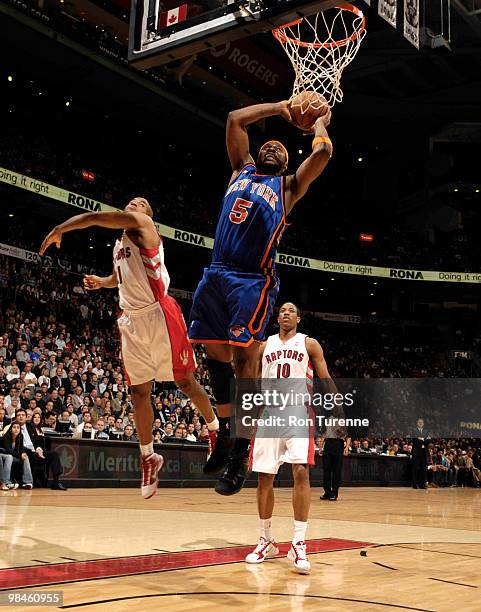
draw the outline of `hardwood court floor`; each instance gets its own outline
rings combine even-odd
[[[481,608],[481,491],[470,489],[431,489],[419,492],[406,488],[344,488],[337,503],[319,501],[320,489],[313,489],[311,515],[307,536],[312,568],[311,576],[299,576],[291,571],[285,556],[292,529],[290,489],[276,489],[274,533],[284,555],[256,567],[243,563],[243,557],[259,536],[254,489],[246,489],[234,497],[222,498],[209,489],[160,489],[156,497],[145,502],[134,489],[72,489],[65,493],[43,490],[7,492],[0,496],[0,589],[17,588],[64,591],[63,609],[117,612],[163,610],[207,610],[214,605],[223,610],[333,610],[337,611],[406,610],[479,612]],[[55,610],[60,608],[16,606],[15,610]]]

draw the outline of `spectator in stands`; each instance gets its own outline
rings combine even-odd
[[[431,445],[428,449],[427,471],[428,469],[428,486],[436,488],[443,486],[447,486],[448,463],[445,457],[442,449],[440,449],[434,454],[434,449]]]
[[[397,443],[393,443],[391,447],[389,448],[388,453],[391,456],[397,456],[399,452],[399,446]]]
[[[124,432],[123,425],[123,419],[119,417],[115,419],[115,423],[114,427],[109,430],[109,436],[110,440],[117,440],[119,441],[123,439]]]
[[[163,441],[165,441],[165,438],[169,438],[174,436],[174,428],[172,422],[168,421],[165,425],[163,431]]]
[[[208,442],[209,440],[209,434],[208,429],[206,424],[203,424],[198,432],[196,432],[198,435],[198,441],[201,442]]]
[[[125,427],[122,439],[123,440],[125,441],[138,442],[138,439],[134,432],[132,425],[128,424]]]
[[[79,410],[83,404],[82,388],[79,386],[77,386],[74,391],[72,398],[72,403],[75,411]]]
[[[11,420],[7,417],[5,409],[2,404],[1,406],[0,404],[0,432],[4,430],[4,428],[10,424]]]
[[[175,428],[174,437],[177,439],[184,440],[187,436],[187,429],[185,425],[184,424],[180,424]]]
[[[22,343],[21,347],[20,348],[16,353],[16,358],[18,365],[19,368],[23,369],[26,363],[26,362],[30,360],[30,355],[28,351],[28,347],[26,343]]]
[[[20,371],[19,366],[15,365],[11,367],[10,371],[6,376],[7,382],[10,383],[19,379],[20,379]]]
[[[369,440],[368,439],[364,439],[361,444],[359,453],[360,452],[363,453],[367,453],[371,454],[372,453],[374,449],[371,446],[371,444]]]
[[[82,434],[86,424],[88,424],[92,425],[92,416],[88,409],[88,407],[82,414],[81,422],[79,424],[76,429],[75,433],[75,437],[82,437]]]
[[[19,423],[14,422],[0,440],[1,452],[12,456],[12,462],[11,469],[13,470],[17,465],[22,470],[22,489],[33,489],[33,477],[28,454],[24,444],[23,436],[21,432],[21,428]],[[4,477],[7,483],[11,483],[11,474],[7,471],[8,465],[4,473]]]
[[[186,439],[191,442],[196,442],[197,438],[194,424],[191,423],[187,425],[187,428]]]
[[[84,423],[84,426],[81,433],[81,438],[84,439],[93,439],[94,437],[95,431],[91,422],[87,422],[89,423]]]
[[[48,476],[49,470],[51,470],[52,476],[52,483],[51,488],[54,490],[60,490],[64,491],[68,489],[58,480],[63,472],[58,453],[50,448],[50,441],[45,436],[41,426],[41,418],[39,414],[37,414],[32,417],[32,425],[35,437],[35,443],[43,451],[42,456],[36,457],[36,464],[45,464],[45,474],[48,482]]]
[[[458,457],[458,464],[459,468],[465,469],[469,474],[472,479],[474,486],[479,487],[481,486],[481,471],[477,468],[474,467],[473,456],[473,450],[471,449],[466,452],[466,455],[461,455],[461,457]]]
[[[58,389],[67,384],[66,379],[67,377],[64,371],[62,366],[58,366],[55,371],[55,375],[50,378],[50,386],[55,389],[59,390]]]
[[[62,399],[60,398],[58,390],[55,388],[51,391],[50,396],[50,402],[52,403],[54,412],[58,414],[60,413],[63,407]]]
[[[25,366],[24,370],[25,374],[24,381],[25,379],[25,384],[33,389],[34,389],[37,384],[37,378],[33,372],[32,369],[34,364],[30,361],[28,361]]]
[[[54,431],[56,431],[57,425],[57,414],[55,413],[51,413],[46,417],[44,418],[45,426]]]
[[[106,428],[105,421],[101,418],[100,417],[97,421],[95,428],[95,432],[94,437],[95,439],[104,440],[110,440],[109,435],[106,430]]]
[[[13,456],[7,453],[4,448],[0,445],[0,490],[7,491],[13,488],[18,488],[18,484],[14,485],[11,481],[11,472],[13,461]]]

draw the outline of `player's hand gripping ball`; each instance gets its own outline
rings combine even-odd
[[[317,119],[325,115],[329,112],[330,108],[324,96],[314,91],[305,90],[293,98],[289,103],[289,108],[292,121],[298,128],[304,132],[311,132]]]

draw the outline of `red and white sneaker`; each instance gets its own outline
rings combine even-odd
[[[162,456],[155,453],[153,453],[147,457],[142,457],[141,460],[142,480],[141,489],[141,494],[144,499],[149,499],[155,495],[158,485],[158,474],[162,467],[164,461]]]
[[[209,435],[209,443],[208,447],[207,462],[216,448],[218,430],[212,431],[210,430],[208,431]]]
[[[300,541],[295,544],[293,542],[289,551],[287,557],[293,564],[293,571],[302,574],[310,574],[311,565],[307,558],[307,554],[306,545],[304,541]]]
[[[271,558],[276,556],[279,554],[279,550],[275,544],[273,540],[269,541],[261,536],[259,542],[254,551],[248,554],[245,558],[246,563],[257,564],[261,563],[267,558]]]

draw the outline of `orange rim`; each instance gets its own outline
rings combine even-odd
[[[360,9],[353,5],[348,3],[345,3],[334,7],[334,8],[352,13],[356,16],[362,18],[362,22],[359,28],[354,31],[352,35],[344,39],[337,41],[322,43],[310,43],[302,41],[299,39],[289,37],[284,30],[289,27],[295,26],[303,21],[303,18],[296,20],[272,30],[272,34],[279,42],[284,43],[289,42],[301,47],[310,48],[331,48],[344,46],[358,38],[365,31],[366,20],[364,15]]]

